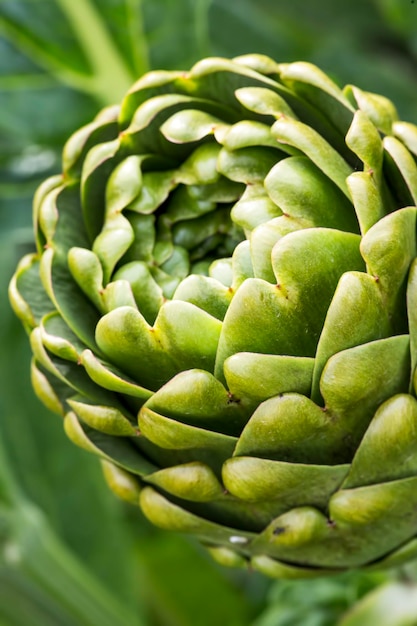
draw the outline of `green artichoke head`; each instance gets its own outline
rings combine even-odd
[[[66,433],[77,444],[101,457],[106,478],[116,494],[139,506],[154,525],[196,535],[222,564],[252,567],[274,577],[302,577],[357,568],[387,567],[417,556],[417,271],[416,267],[417,126],[400,121],[390,100],[349,85],[341,90],[327,75],[309,63],[280,64],[259,54],[230,59],[211,58],[200,61],[189,72],[153,71],[135,83],[120,105],[106,109],[69,139],[63,151],[63,173],[44,182],[35,195],[34,216],[37,252],[22,259],[9,287],[12,306],[30,334],[33,353],[32,378],[35,391],[48,407],[62,415]]]

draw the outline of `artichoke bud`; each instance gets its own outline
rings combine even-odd
[[[119,106],[109,107],[71,137],[63,150],[62,174],[42,183],[33,200],[37,252],[22,259],[10,284],[10,300],[31,338],[33,387],[43,403],[63,417],[66,434],[77,444],[100,457],[109,487],[120,497],[139,506],[156,526],[195,535],[221,564],[253,568],[273,577],[308,577],[355,568],[387,567],[417,557],[417,281],[416,276],[417,126],[401,120],[389,99],[348,86],[341,90],[325,73],[309,63],[280,64],[262,55],[246,55],[235,59],[205,58],[187,72],[150,72],[136,82]]]

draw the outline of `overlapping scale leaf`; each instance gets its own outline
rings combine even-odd
[[[153,71],[136,81],[120,106],[109,107],[69,139],[63,151],[63,174],[44,181],[34,199],[36,253],[23,258],[9,287],[12,305],[32,338],[32,386],[45,404],[63,417],[66,433],[77,444],[100,457],[108,483],[118,496],[140,507],[153,524],[196,535],[221,564],[253,568],[273,577],[310,577],[356,567],[389,567],[416,556],[417,408],[417,242],[417,127],[400,119],[390,100],[350,85],[343,89],[309,62],[279,63],[262,55],[244,55],[235,59],[205,58],[187,72]]]

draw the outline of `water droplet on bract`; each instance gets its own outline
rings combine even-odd
[[[248,543],[249,540],[245,537],[241,536],[231,536],[229,539],[230,543],[235,544],[243,544],[241,545]]]

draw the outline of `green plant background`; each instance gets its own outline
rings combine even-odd
[[[307,60],[318,64],[340,84],[353,83],[364,89],[385,94],[395,102],[402,118],[417,123],[417,3],[412,0],[351,0],[339,3],[332,0],[159,0],[0,0],[0,483],[0,626],[216,626],[408,626],[417,625],[417,566],[412,564],[400,570],[365,575],[354,572],[337,578],[303,582],[269,581],[254,573],[223,569],[214,564],[196,542],[151,528],[138,511],[116,500],[104,484],[98,462],[66,440],[59,419],[42,407],[31,391],[29,372],[30,354],[27,339],[7,303],[7,285],[19,256],[31,249],[31,196],[41,180],[60,169],[59,156],[64,141],[78,127],[88,122],[103,105],[118,101],[133,80],[151,68],[186,69],[204,55],[233,56],[249,52],[265,53],[280,61]]]

